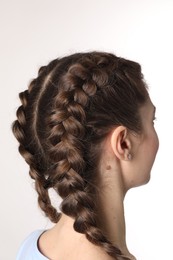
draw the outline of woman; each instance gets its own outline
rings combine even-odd
[[[158,139],[153,125],[155,109],[151,101],[138,63],[121,58],[109,53],[95,52],[80,53],[54,60],[46,66],[40,68],[37,78],[32,81],[28,89],[19,94],[22,105],[17,109],[17,119],[13,124],[13,132],[19,142],[19,151],[29,165],[31,178],[35,179],[35,187],[38,194],[38,202],[41,208],[55,225],[52,229],[33,232],[25,241],[21,247],[17,259],[27,259],[76,260],[80,259],[87,260],[136,259],[129,252],[126,244],[124,212],[123,201],[126,193],[130,188],[145,184],[149,181],[150,173],[158,148]],[[52,206],[48,191],[51,187],[62,197],[61,214]]]

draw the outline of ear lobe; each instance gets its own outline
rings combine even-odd
[[[129,160],[128,157],[129,154],[131,149],[131,142],[129,138],[128,132],[126,127],[122,126],[118,126],[112,133],[111,139],[111,143],[112,149],[114,153],[119,160]]]

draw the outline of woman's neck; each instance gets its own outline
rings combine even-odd
[[[126,192],[123,182],[121,173],[119,168],[117,164],[113,165],[108,163],[108,160],[107,163],[103,163],[101,168],[98,179],[98,188],[97,203],[98,215],[99,217],[98,222],[99,226],[109,240],[121,250],[123,254],[127,256],[131,259],[135,259],[129,252],[126,243],[126,230],[125,226],[124,207],[124,200]]]
[[[119,247],[124,251],[124,248],[126,251],[126,238],[125,240],[126,234],[125,227],[124,206],[123,202],[124,198],[124,195],[117,191],[117,190],[113,182],[108,185],[109,184],[104,184],[104,185],[100,187],[98,197],[97,195],[98,201],[98,207],[97,205],[99,219],[98,220],[99,225],[101,229],[102,230],[103,230],[105,235],[108,237],[111,242]]]

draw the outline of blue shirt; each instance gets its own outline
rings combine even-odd
[[[38,240],[41,235],[44,231],[45,230],[37,230],[32,233],[25,239],[20,248],[17,256],[16,260],[47,260],[49,259],[42,254],[41,253],[38,248]]]

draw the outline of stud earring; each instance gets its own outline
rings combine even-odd
[[[132,159],[132,155],[129,153],[127,156],[128,160],[131,160]]]

